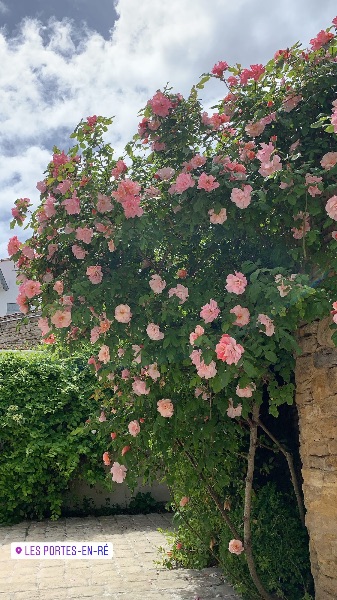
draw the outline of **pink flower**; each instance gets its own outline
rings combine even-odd
[[[248,398],[252,397],[253,391],[257,390],[256,389],[256,385],[253,383],[250,384],[244,388],[240,388],[238,384],[236,388],[236,393],[239,397],[243,397]]]
[[[217,358],[224,362],[228,364],[237,364],[241,357],[244,351],[244,349],[241,345],[237,343],[235,339],[231,337],[227,334],[224,334],[221,338],[215,349],[216,350]]]
[[[248,135],[253,138],[258,136],[263,132],[265,128],[265,124],[260,121],[258,121],[254,123],[250,122],[246,125],[245,130]]]
[[[123,380],[128,380],[130,377],[130,371],[127,369],[123,369],[121,373],[121,376]]]
[[[225,61],[219,61],[218,63],[214,65],[211,72],[218,77],[223,77],[223,73],[228,69],[228,63]]]
[[[123,456],[129,451],[130,451],[131,448],[128,444],[126,447],[125,445],[122,449],[121,454]]]
[[[334,128],[334,132],[337,133],[337,109],[335,109],[332,114],[331,119],[331,124],[332,124]]]
[[[149,282],[149,284],[151,288],[155,294],[161,294],[164,289],[166,285],[166,281],[162,280],[160,276],[155,274],[156,275],[152,275],[151,279]]]
[[[298,220],[300,219],[302,220],[302,224],[301,228],[292,228],[291,230],[293,233],[293,237],[296,239],[302,239],[306,232],[310,230],[309,215],[309,213],[300,211],[297,215],[294,216],[294,220]]]
[[[71,215],[76,214],[80,214],[80,201],[78,197],[76,195],[76,191],[74,191],[72,197],[64,200],[62,204],[65,208],[66,212]]]
[[[111,174],[116,180],[122,174],[127,171],[127,166],[124,162],[123,160],[118,160],[115,166],[116,167],[112,169]]]
[[[48,247],[48,254],[47,258],[49,259],[53,258],[52,257],[58,249],[58,245],[56,244],[49,244]]]
[[[330,218],[337,221],[337,196],[335,195],[330,198],[326,204],[325,208],[327,213]]]
[[[232,398],[230,398],[228,402],[229,402],[229,406],[226,412],[227,412],[228,417],[233,418],[238,417],[236,416],[241,416],[242,412],[242,405],[240,404],[236,405],[238,406],[234,408]]]
[[[317,35],[316,37],[310,40],[311,48],[315,51],[319,49],[323,46],[327,44],[334,36],[331,32],[328,32],[324,30],[321,30]]]
[[[322,177],[320,177],[314,176],[308,173],[307,173],[305,177],[305,181],[308,186],[308,193],[313,197],[317,195],[321,195],[322,191],[318,188],[317,184],[321,183],[322,181]],[[311,185],[314,184],[316,185]]]
[[[179,503],[180,507],[182,507],[186,506],[189,502],[190,501],[189,497],[183,496],[185,497],[182,497]]]
[[[169,112],[172,107],[172,103],[162,92],[158,91],[148,103],[151,106],[153,113],[159,116],[164,117],[168,116]]]
[[[240,272],[235,272],[235,275],[231,274],[228,275],[226,279],[227,285],[225,286],[227,290],[229,293],[233,293],[238,295],[243,294],[247,285],[247,280],[245,276]]]
[[[197,154],[189,161],[189,166],[190,164],[191,169],[195,169],[199,167],[204,165],[206,161],[206,157],[201,155]]]
[[[118,322],[123,323],[129,323],[131,319],[132,315],[130,308],[128,305],[120,304],[122,305],[118,305],[115,309],[115,318]]]
[[[56,281],[53,287],[53,290],[57,292],[60,296],[63,293],[64,285],[62,281]]]
[[[42,293],[41,286],[40,282],[31,280],[26,280],[25,283],[20,286],[19,291],[23,290],[25,295],[29,298],[33,298],[33,297]]]
[[[71,316],[71,312],[67,310],[64,311],[58,310],[52,315],[51,320],[51,321],[55,326],[56,328],[60,328],[69,327],[70,324],[72,319]]]
[[[99,284],[102,281],[103,275],[102,271],[101,266],[95,265],[96,266],[91,266],[87,267],[86,273],[91,283],[95,284]]]
[[[173,193],[181,194],[189,188],[190,188],[194,187],[195,183],[195,181],[191,175],[187,173],[180,173],[177,178],[176,181],[172,187],[173,187]]]
[[[198,189],[202,189],[208,192],[213,191],[213,190],[218,188],[220,184],[217,182],[215,177],[211,175],[207,175],[204,171],[200,176],[198,180]]]
[[[122,483],[124,480],[126,476],[127,469],[124,465],[120,465],[118,462],[114,462],[110,471],[112,475],[112,481],[113,481],[117,483]]]
[[[51,196],[49,196],[46,200],[43,207],[44,208],[44,212],[47,217],[50,218],[53,216],[55,216],[56,212],[54,204],[55,202],[55,198]]]
[[[278,155],[274,155],[271,161],[264,163],[262,163],[260,168],[258,171],[263,177],[267,177],[273,174],[277,171],[282,170],[282,165],[280,157]]]
[[[100,193],[98,193],[97,208],[97,210],[101,213],[109,212],[111,211],[113,207],[111,201],[111,199],[107,196]]]
[[[329,170],[335,166],[337,162],[337,152],[328,152],[322,157],[321,161],[321,165],[324,169]]]
[[[214,361],[211,361],[207,366],[204,361],[205,360],[202,360],[197,368],[197,372],[199,376],[199,377],[207,379],[213,378],[217,373],[216,365]]]
[[[157,402],[157,409],[161,416],[167,418],[171,417],[173,415],[174,411],[174,407],[172,402],[168,399],[162,399]]]
[[[41,317],[38,321],[38,326],[40,329],[43,336],[47,334],[50,330],[50,327],[49,322],[47,317]]]
[[[191,345],[194,345],[194,343],[198,338],[204,334],[204,328],[199,325],[197,325],[194,332],[190,333],[189,339]]]
[[[173,295],[177,296],[180,300],[180,304],[183,304],[187,299],[189,295],[188,290],[189,289],[181,284],[176,284],[178,285],[174,288],[170,288],[168,293],[169,297],[172,297]]]
[[[157,363],[152,363],[154,364],[149,365],[147,369],[147,373],[149,377],[150,377],[155,381],[160,377],[160,373],[157,367]]]
[[[295,95],[290,93],[285,97],[282,103],[282,105],[283,109],[287,112],[289,112],[295,108],[299,103],[302,99],[302,95]]]
[[[88,244],[91,242],[93,234],[93,229],[85,227],[84,228],[80,227],[79,226],[76,230],[76,239],[85,243]]]
[[[241,554],[244,550],[244,548],[242,543],[240,540],[232,539],[229,543],[228,550],[229,548],[229,552],[230,552],[237,555]]]
[[[109,454],[108,452],[104,452],[103,455],[103,462],[105,466],[109,466],[111,463],[110,459]]]
[[[215,224],[223,224],[227,219],[227,215],[226,210],[225,208],[221,208],[219,213],[215,213],[214,209],[209,209],[208,213],[210,216],[210,223]]]
[[[196,350],[195,348],[190,355],[191,361],[198,369],[201,364],[201,357],[202,353],[201,349]]]
[[[58,191],[63,195],[67,193],[67,192],[70,188],[72,184],[73,183],[69,180],[64,180],[63,182],[59,183],[57,187],[56,186],[56,191]]]
[[[20,249],[22,245],[17,236],[12,236],[14,237],[11,237],[8,243],[7,249],[10,257],[16,254]]]
[[[148,395],[150,392],[150,388],[146,388],[146,382],[143,381],[138,378],[135,378],[134,382],[132,384],[132,388],[135,394],[139,396],[142,395]]]
[[[175,173],[175,169],[169,167],[165,167],[158,170],[155,175],[156,175],[162,180],[167,181],[173,177]]]
[[[124,214],[127,219],[136,217],[136,216],[140,217],[142,216],[144,212],[141,206],[140,205],[140,198],[135,196],[136,197],[130,197],[123,201],[122,205],[124,210]]]
[[[155,323],[150,323],[147,327],[146,331],[151,340],[157,341],[160,340],[164,338],[164,333],[160,332],[160,330],[159,325],[153,324]]]
[[[266,327],[266,331],[264,333],[269,337],[273,335],[275,331],[275,326],[274,328],[273,320],[268,317],[267,315],[263,314],[259,314],[258,317],[257,321]],[[259,331],[263,332],[262,330]]]
[[[87,253],[88,252],[79,246],[80,245],[74,244],[71,249],[74,255],[77,259],[84,259]]]
[[[128,198],[133,197],[138,195],[141,189],[140,184],[129,179],[123,179],[118,185],[117,191],[113,192],[112,191],[112,195],[119,203],[123,204]]]
[[[233,323],[233,325],[241,326],[241,327],[248,324],[250,320],[250,314],[248,309],[243,307],[239,305],[234,306],[229,312],[236,315],[236,319]]]
[[[105,364],[106,364],[110,361],[110,357],[109,348],[107,345],[102,345],[98,354],[98,359]]]
[[[47,187],[45,182],[43,181],[41,181],[36,184],[36,187],[41,194],[42,194],[46,191]]]
[[[200,313],[200,317],[206,322],[204,323],[209,323],[213,321],[218,317],[220,313],[220,309],[218,307],[217,302],[210,298],[210,302],[204,305],[201,310]]]
[[[106,416],[104,411],[101,411],[100,416],[98,418],[99,422],[105,422],[106,420]]]
[[[115,245],[113,240],[109,240],[108,245],[109,251],[112,252],[116,249]]]
[[[92,328],[90,334],[90,340],[91,344],[93,344],[99,339],[101,332],[101,330],[99,326],[96,326]]]
[[[251,193],[253,188],[249,185],[244,185],[242,189],[237,188],[233,188],[231,194],[231,200],[235,203],[237,207],[242,209],[247,208],[251,201]]]
[[[140,426],[138,421],[136,420],[134,420],[129,423],[128,428],[130,435],[133,435],[131,436],[136,437],[140,432]]]

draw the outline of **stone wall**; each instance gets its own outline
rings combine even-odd
[[[30,316],[28,324],[23,325],[22,322],[23,315],[20,313],[15,313],[0,318],[0,350],[7,349],[31,349],[39,345],[41,338],[41,332],[37,325],[39,315]]]
[[[330,318],[323,321],[302,326],[299,330],[298,341],[304,353],[297,359],[296,370],[296,402],[299,414],[300,440],[300,448],[302,463],[303,487],[306,510],[306,524],[310,538],[310,550],[312,571],[315,582],[316,600],[337,600],[337,594],[337,349],[331,339]]]

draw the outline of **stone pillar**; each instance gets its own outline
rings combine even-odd
[[[310,538],[310,552],[312,572],[315,582],[316,600],[337,600],[337,594],[337,350],[331,338],[332,330],[328,328],[332,321],[328,318],[320,322],[316,321],[309,325],[304,325],[299,329],[298,341],[304,353],[296,360],[296,400],[299,416],[300,440],[300,450],[302,463],[303,487],[306,512],[306,524]]]

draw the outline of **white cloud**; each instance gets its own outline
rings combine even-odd
[[[7,38],[0,33],[0,89],[2,96],[0,120],[2,147],[0,151],[0,207],[3,226],[0,231],[0,256],[5,256],[8,236],[4,223],[10,216],[10,208],[17,197],[31,195],[32,200],[37,201],[36,181],[40,179],[50,158],[53,144],[57,143],[67,150],[69,144],[68,135],[81,118],[93,114],[116,115],[111,135],[120,150],[137,129],[137,112],[155,92],[169,81],[175,90],[186,94],[202,73],[209,70],[220,59],[247,65],[268,60],[277,48],[286,47],[299,39],[307,43],[319,30],[328,26],[334,16],[334,0],[327,0],[323,17],[315,0],[300,0],[295,4],[290,0],[281,0],[273,5],[264,0],[258,4],[240,0],[235,3],[226,0],[171,0],[167,3],[151,0],[119,0],[116,7],[119,15],[109,41],[91,31],[77,28],[66,20],[60,22],[53,20],[46,25],[27,19],[23,22],[18,38]],[[205,102],[225,91],[217,83],[208,90],[202,92]],[[6,5],[0,0],[0,13]]]
[[[0,1],[0,14],[5,14],[9,12],[9,9],[7,5],[1,0]]]

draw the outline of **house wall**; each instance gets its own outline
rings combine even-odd
[[[1,317],[7,314],[7,303],[16,303],[16,299],[18,295],[18,287],[16,283],[16,273],[14,263],[11,259],[0,259],[0,268],[2,272],[7,284],[9,289],[5,291],[0,283],[0,317]]]
[[[23,325],[22,322],[23,315],[19,312],[14,314],[0,317],[0,349],[31,349],[39,345],[41,338],[41,330],[38,328],[37,323],[40,315],[30,316],[28,324]]]
[[[312,571],[315,583],[316,600],[337,600],[337,594],[337,350],[331,338],[332,331],[329,327],[331,318],[300,327],[298,339],[303,352],[296,362],[296,402],[299,414],[300,440],[300,450],[302,462],[303,488],[306,511],[306,524],[310,538],[310,551]]]

